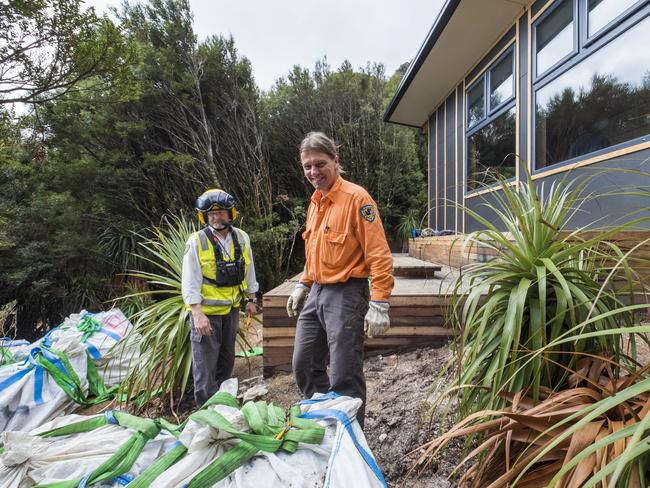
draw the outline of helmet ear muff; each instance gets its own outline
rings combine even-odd
[[[230,217],[231,221],[234,221],[236,219],[237,215],[237,211],[235,207],[234,206],[231,210],[230,208]]]
[[[197,212],[198,216],[198,219],[200,223],[204,225],[206,224],[205,214],[206,213],[198,211],[200,212]]]

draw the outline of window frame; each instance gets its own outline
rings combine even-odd
[[[591,43],[595,42],[598,38],[604,35],[622,23],[639,8],[641,7],[644,0],[637,0],[630,6],[615,17],[589,37],[589,23],[588,0],[581,0],[579,7],[579,15],[585,20],[581,22],[580,35],[580,39],[581,43],[584,47],[588,47]]]
[[[515,99],[516,93],[516,71],[515,73],[516,64],[515,59],[514,44],[513,44],[493,62],[488,67],[485,74],[485,91],[486,117],[490,117],[491,116],[503,107],[503,105],[508,103]],[[512,69],[512,95],[500,103],[493,109],[490,104],[491,90],[490,91],[492,72],[500,62],[504,60],[508,55],[512,55],[511,67]]]
[[[466,132],[473,130],[476,126],[480,124],[485,120],[487,116],[486,97],[486,90],[485,75],[483,74],[477,78],[470,86],[465,89],[465,103],[466,111],[465,115],[467,123],[465,128]],[[483,81],[483,105],[484,113],[483,117],[476,122],[475,121],[473,125],[469,125],[470,121],[470,113],[469,96],[469,92],[475,88]]]
[[[581,34],[579,38],[578,53],[571,56],[566,56],[562,63],[558,63],[541,77],[533,78],[530,89],[531,95],[530,99],[531,123],[530,131],[531,143],[531,172],[533,176],[577,163],[578,162],[626,148],[647,140],[646,136],[639,137],[578,156],[555,163],[539,167],[537,159],[537,98],[538,92],[564,74],[632,28],[650,17],[650,2],[641,0],[632,7],[619,15],[595,34],[588,41],[586,37],[587,11],[587,0],[573,0],[575,9],[575,2],[579,1],[580,5],[579,11],[582,16],[576,18],[577,29]],[[535,36],[533,33],[533,39],[531,55],[535,64]],[[548,10],[556,8],[564,0],[557,0]],[[548,13],[544,12],[535,22],[532,26]]]
[[[558,0],[543,12],[533,23],[531,27],[532,41],[531,56],[532,60],[533,84],[547,76],[570,59],[579,53],[580,30],[578,0]],[[573,45],[570,52],[550,66],[541,74],[538,72],[537,61],[537,26],[541,23],[552,13],[558,8],[563,1],[567,1],[572,2],[573,18],[574,27],[572,39]],[[585,1],[580,0],[581,4]]]
[[[516,101],[517,97],[517,81],[516,62],[518,40],[514,38],[505,46],[502,52],[488,63],[483,69],[464,90],[463,101],[465,108],[464,139],[464,147],[467,147],[468,143],[470,137],[491,123],[511,109],[515,107],[515,118],[519,117]],[[490,111],[489,96],[489,89],[490,73],[496,65],[512,52],[513,84],[513,95]],[[469,111],[468,94],[474,88],[483,81],[483,99],[484,115],[482,119],[470,126],[469,125]],[[494,188],[498,186],[498,182],[478,188],[472,189],[468,188],[469,175],[468,166],[468,160],[469,156],[468,151],[464,151],[463,164],[464,164],[463,195],[466,196],[482,192],[488,189]],[[508,183],[515,181],[516,176],[506,179]],[[515,138],[520,137],[516,133]]]

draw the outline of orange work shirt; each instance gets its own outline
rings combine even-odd
[[[364,278],[371,277],[371,300],[380,301],[388,301],[394,285],[392,273],[393,260],[375,203],[366,190],[360,186],[345,180],[339,176],[324,198],[319,189],[313,193],[307,213],[306,230],[302,235],[305,242],[306,265],[300,282],[310,287],[314,282],[321,284],[331,284],[345,282],[352,278]]]

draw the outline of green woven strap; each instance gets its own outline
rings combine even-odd
[[[271,452],[275,452],[281,447],[282,441],[272,438],[274,436],[254,434],[241,431],[237,429],[221,414],[213,410],[201,410],[189,416],[191,419],[200,423],[206,424],[217,429],[228,433],[241,440],[248,442],[260,450]]]
[[[154,480],[165,471],[183,457],[186,453],[187,449],[179,440],[177,445],[171,449],[145,470],[136,478],[128,484],[129,488],[148,488]]]
[[[76,402],[85,405],[86,403],[86,396],[81,386],[81,382],[78,376],[67,357],[63,352],[50,348],[44,348],[49,352],[56,356],[62,364],[67,372],[67,374],[62,371],[54,364],[43,355],[40,351],[35,354],[35,361],[48,372],[57,384],[66,394],[69,397]]]
[[[87,377],[89,385],[89,392],[94,397],[90,400],[86,399],[86,401],[95,404],[103,402],[113,398],[119,390],[119,384],[106,389],[103,379],[98,374],[97,369],[91,357],[87,354]]]
[[[77,329],[83,333],[81,340],[81,342],[85,342],[91,335],[100,330],[101,330],[102,326],[98,320],[94,318],[89,315],[85,315],[77,325]]]
[[[281,409],[265,402],[264,401],[246,403],[241,409],[254,434],[239,431],[222,415],[212,410],[202,410],[194,414],[190,418],[229,433],[241,441],[214,461],[194,477],[188,484],[188,488],[208,488],[223,479],[251,458],[259,451],[274,452],[282,450],[292,453],[297,450],[299,442],[320,444],[324,438],[325,429],[312,420],[298,418],[299,413],[299,405],[291,409],[288,421],[284,422],[285,416]]]
[[[43,432],[37,435],[46,438],[55,437],[73,434],[88,432],[108,424],[109,423],[106,416],[102,415],[70,424]]]
[[[161,429],[167,431],[173,435],[177,438],[179,437],[184,427],[186,422],[184,422],[181,424],[175,424],[170,422],[163,418],[160,418],[156,420]]]
[[[118,425],[135,430],[137,432],[120,446],[116,452],[86,477],[74,480],[68,480],[49,484],[35,485],[40,488],[76,488],[82,482],[89,485],[119,476],[129,471],[139,456],[149,440],[157,436],[160,431],[160,427],[156,421],[141,418],[122,412],[117,411],[112,413]],[[92,430],[90,424],[83,424],[89,421],[82,421],[75,424],[78,428]],[[104,416],[104,426],[108,421],[108,417]],[[56,435],[65,435],[59,433]]]
[[[212,405],[218,405],[216,404],[225,405],[239,409],[240,407],[239,403],[236,397],[229,393],[219,391],[207,400],[202,407],[202,410]]]
[[[0,359],[1,357],[0,365],[7,365],[16,362],[13,354],[8,348],[4,347],[0,347]]]
[[[225,478],[244,463],[254,457],[258,450],[257,448],[243,441],[242,441],[227,451],[195,476],[188,484],[188,488],[210,488],[219,481]]]
[[[36,362],[45,369],[49,373],[56,383],[66,394],[70,398],[76,403],[85,406],[89,406],[101,403],[113,397],[116,392],[119,388],[119,384],[107,389],[104,385],[91,358],[87,354],[87,377],[89,384],[89,391],[95,398],[90,398],[83,390],[79,377],[75,371],[65,353],[51,348],[43,348],[55,355],[62,364],[67,372],[67,374],[62,371],[57,367],[40,352],[36,353],[35,358]]]

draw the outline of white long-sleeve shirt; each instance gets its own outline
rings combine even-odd
[[[183,261],[182,276],[182,294],[184,302],[188,305],[198,304],[202,302],[201,288],[203,280],[198,254],[198,239],[191,237],[188,241],[186,245]],[[244,238],[246,251],[248,253],[249,265],[245,276],[247,284],[247,288],[246,293],[250,295],[259,291],[259,285],[256,279],[255,270],[249,235],[240,229],[237,229]],[[232,234],[235,230],[234,226],[231,231],[224,237],[218,231],[212,231],[218,240],[225,259],[230,259],[230,253],[232,241]],[[241,242],[240,245],[245,246]]]

